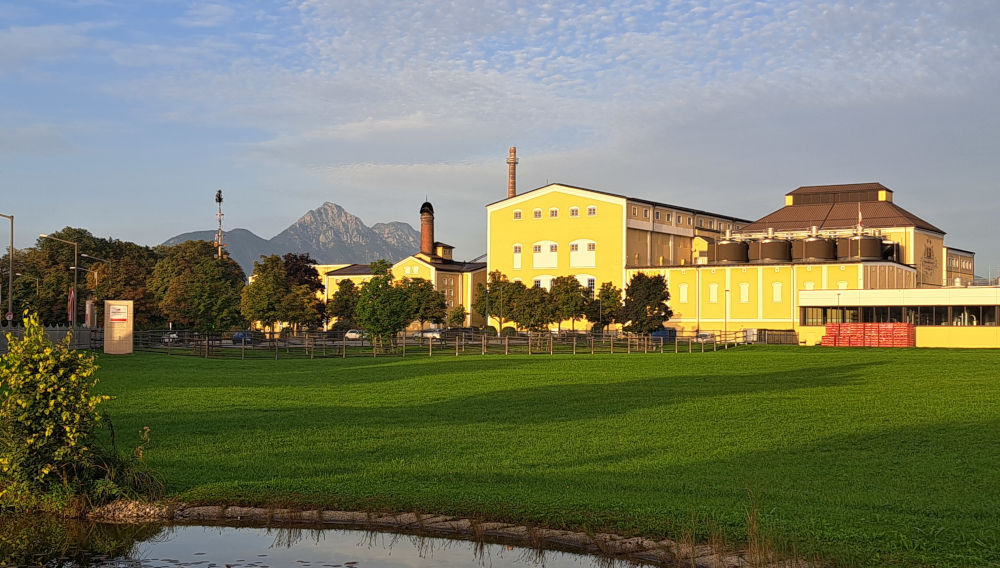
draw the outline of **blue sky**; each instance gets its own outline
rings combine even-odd
[[[467,259],[484,251],[484,205],[506,196],[506,147],[518,146],[521,191],[556,181],[755,219],[783,205],[783,194],[801,185],[879,181],[895,191],[896,203],[947,231],[947,244],[976,251],[980,275],[1000,267],[1000,241],[993,232],[1000,210],[997,188],[1000,132],[1000,12],[992,1],[826,2],[660,1],[604,2],[341,2],[320,0],[234,1],[0,0],[0,212],[16,215],[16,246],[33,245],[35,236],[68,225],[86,227],[96,234],[154,245],[180,232],[214,227],[214,191],[225,191],[226,228],[244,227],[267,239],[324,201],[336,202],[368,223],[401,220],[417,226],[417,210],[426,195],[435,205],[438,237]]]

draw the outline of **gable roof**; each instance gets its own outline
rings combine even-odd
[[[350,264],[344,267],[326,272],[325,276],[333,276],[337,277],[342,276],[357,276],[372,275],[370,264]]]
[[[704,215],[721,218],[740,223],[747,223],[752,222],[749,220],[702,210],[639,198],[598,190],[561,183],[552,183],[518,194],[514,197],[509,197],[487,204],[486,207],[498,204],[511,199],[515,199],[531,193],[540,191],[559,186],[574,190],[588,192],[596,194],[650,205],[658,207],[668,208],[678,210],[697,215]]]

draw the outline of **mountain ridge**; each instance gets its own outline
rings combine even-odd
[[[263,255],[294,253],[308,253],[320,264],[355,263],[367,263],[383,258],[393,263],[419,250],[419,232],[407,223],[398,221],[376,223],[371,227],[336,203],[326,202],[318,208],[308,211],[288,227],[270,239],[264,239],[247,229],[237,228],[223,232],[223,239],[230,255],[249,276],[253,270],[253,263]],[[165,240],[162,245],[173,245],[189,240],[213,241],[217,231],[204,230],[183,233]]]

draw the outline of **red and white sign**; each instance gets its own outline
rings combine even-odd
[[[109,318],[110,322],[116,322],[123,323],[128,322],[128,306],[124,305],[109,305]]]

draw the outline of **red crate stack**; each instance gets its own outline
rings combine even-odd
[[[907,323],[828,323],[821,341],[822,346],[855,346],[878,347],[915,347],[915,326]]]

